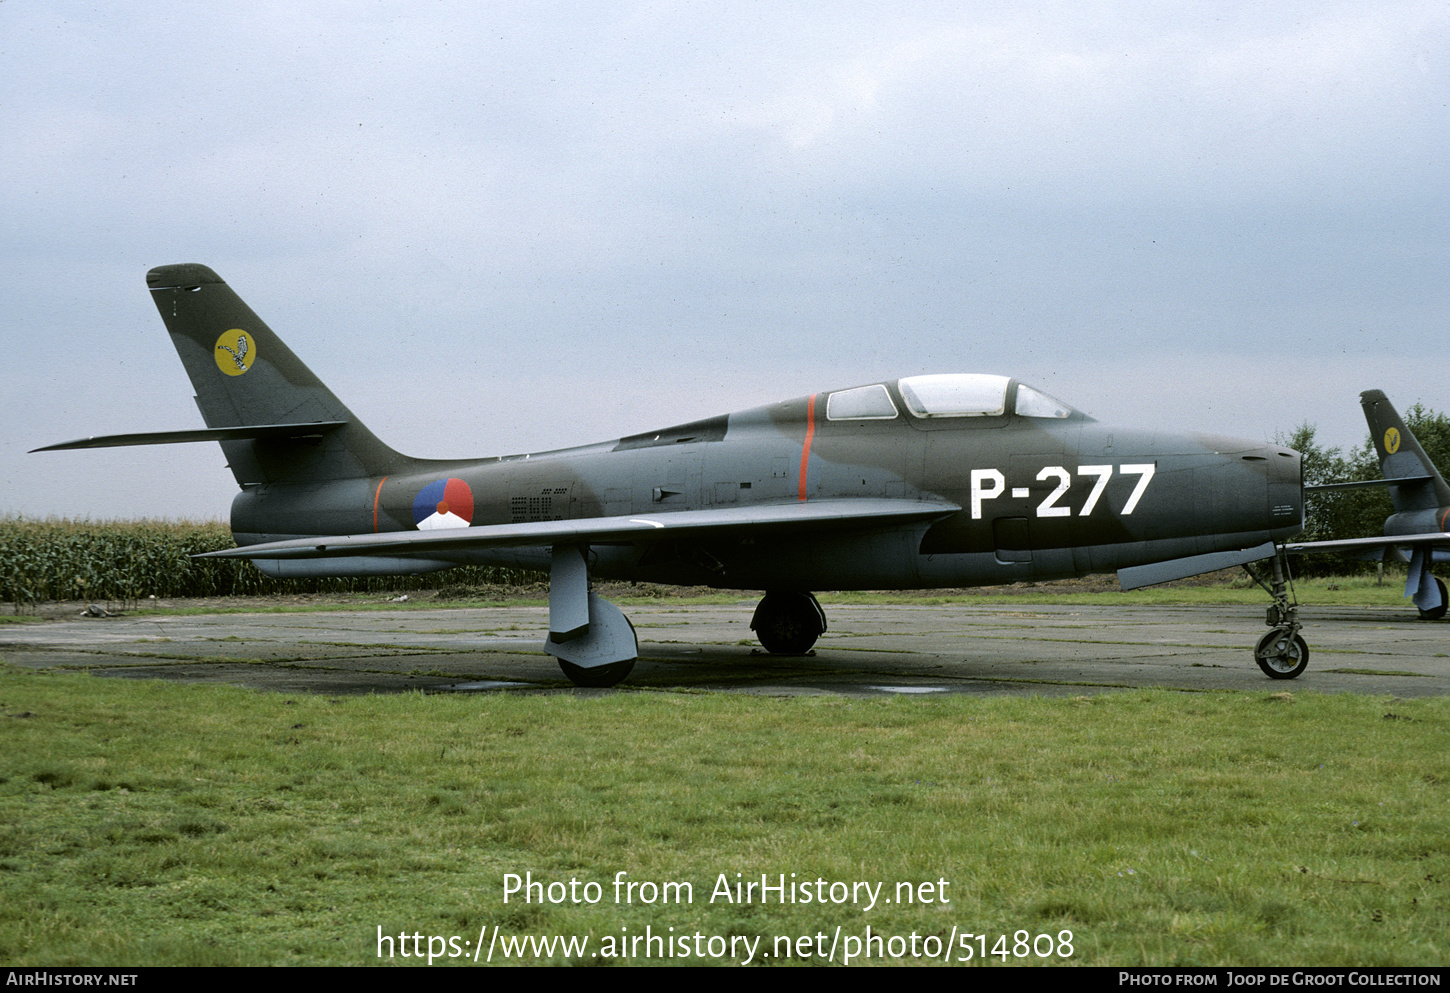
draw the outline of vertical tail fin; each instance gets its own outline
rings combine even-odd
[[[1387,480],[1420,478],[1413,482],[1389,486],[1390,494],[1396,512],[1437,508],[1450,505],[1450,488],[1384,393],[1378,389],[1362,392],[1360,398],[1373,444],[1380,459],[1382,475]]]
[[[344,426],[316,437],[261,437],[221,442],[238,484],[320,481],[382,475],[399,471],[412,461],[378,440],[211,269],[196,263],[156,267],[146,274],[148,286],[196,392],[195,399],[209,429],[286,423],[344,421]]]

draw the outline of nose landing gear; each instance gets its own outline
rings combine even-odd
[[[1244,566],[1245,571],[1274,599],[1267,611],[1266,622],[1272,629],[1259,639],[1253,651],[1256,662],[1265,675],[1274,679],[1292,679],[1300,675],[1308,665],[1309,651],[1304,639],[1298,634],[1302,626],[1297,619],[1297,600],[1292,601],[1292,578],[1289,572],[1284,551],[1279,547],[1271,561],[1271,584],[1267,584],[1248,564]]]

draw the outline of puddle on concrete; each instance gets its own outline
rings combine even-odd
[[[905,694],[924,694],[949,691],[947,687],[935,686],[870,686],[866,688],[882,692]]]
[[[458,691],[462,692],[481,691],[515,688],[534,687],[536,684],[526,682],[489,680],[436,686],[429,689],[430,692],[441,692]]]

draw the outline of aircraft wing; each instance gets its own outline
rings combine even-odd
[[[810,532],[870,529],[925,522],[945,517],[962,509],[947,501],[861,498],[760,505],[625,516],[489,525],[455,529],[298,538],[257,544],[202,554],[196,558],[309,559],[355,556],[431,555],[493,547],[532,547],[562,544],[631,544],[644,541],[785,536]]]
[[[1450,532],[1428,532],[1422,533],[1335,540],[1314,542],[1286,543],[1283,548],[1289,553],[1361,550],[1388,547],[1404,547],[1445,543],[1450,543]]]
[[[1435,477],[1428,475],[1414,475],[1409,476],[1375,479],[1360,481],[1307,485],[1303,487],[1305,493],[1311,493],[1346,490],[1373,487],[1409,486],[1431,482]]]

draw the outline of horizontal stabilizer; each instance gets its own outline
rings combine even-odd
[[[1289,543],[1284,546],[1289,553],[1365,550],[1378,548],[1399,547],[1450,543],[1450,532],[1429,532],[1423,533],[1370,537],[1313,542]]]
[[[1209,553],[1140,566],[1127,567],[1117,570],[1121,588],[1126,591],[1177,580],[1274,557],[1275,546],[1272,541],[1249,549]]]
[[[1355,489],[1367,487],[1410,486],[1426,483],[1433,481],[1434,477],[1429,475],[1418,475],[1405,477],[1325,484],[1309,485],[1304,486],[1305,493]]]
[[[90,437],[30,450],[33,452],[215,441],[219,442],[266,438],[318,437],[346,425],[348,421],[319,421],[279,424],[253,425],[173,431],[123,434]]]
[[[194,556],[199,558],[306,559],[383,555],[436,555],[487,548],[552,546],[558,544],[631,544],[651,541],[711,538],[729,539],[838,530],[887,527],[934,520],[957,512],[962,508],[949,502],[866,498],[681,511],[660,514],[475,526],[467,528],[302,538],[256,544]]]

